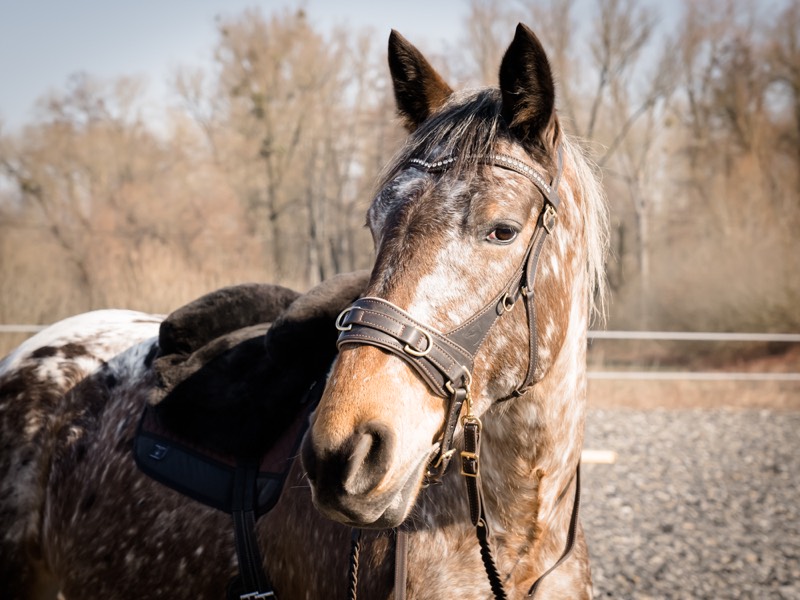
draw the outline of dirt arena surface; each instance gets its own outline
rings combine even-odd
[[[590,382],[586,448],[616,453],[613,464],[584,464],[583,522],[592,557],[595,598],[649,599],[800,599],[800,382],[678,381],[594,381]],[[748,361],[726,367],[735,372],[798,372],[793,351],[791,361]]]

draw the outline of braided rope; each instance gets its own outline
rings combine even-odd
[[[353,529],[351,539],[350,567],[348,576],[349,584],[348,596],[349,600],[357,600],[358,576],[361,542],[361,529]]]

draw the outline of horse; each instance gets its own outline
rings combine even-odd
[[[562,130],[555,109],[555,84],[542,43],[521,23],[499,66],[499,87],[454,92],[417,48],[393,30],[389,39],[389,63],[398,113],[410,135],[381,176],[366,218],[377,250],[373,270],[303,296],[279,286],[253,287],[259,310],[242,309],[235,299],[222,301],[221,313],[245,333],[225,342],[208,342],[221,333],[214,319],[184,322],[183,335],[195,335],[193,327],[208,328],[190,349],[178,349],[175,320],[131,311],[97,311],[62,321],[29,339],[0,363],[0,589],[7,598],[230,598],[230,583],[240,570],[236,535],[229,515],[148,478],[136,465],[133,450],[143,410],[163,397],[164,373],[175,373],[165,346],[187,352],[213,346],[220,360],[171,410],[172,422],[219,446],[262,451],[288,426],[275,412],[319,379],[302,443],[292,453],[279,498],[254,524],[253,538],[271,589],[262,595],[234,594],[233,598],[591,598],[589,555],[578,516],[579,466],[585,420],[587,328],[593,313],[600,312],[608,215],[601,185],[580,144]],[[195,394],[209,393],[209,406],[192,403]]]

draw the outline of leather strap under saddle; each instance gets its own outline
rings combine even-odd
[[[336,353],[334,320],[339,311],[362,293],[369,273],[357,272],[333,277],[302,296],[285,288],[263,284],[245,284],[217,290],[173,312],[162,324],[159,337],[160,355],[152,362],[157,382],[141,417],[134,444],[134,458],[140,469],[151,478],[195,500],[232,516],[239,575],[228,584],[228,600],[257,600],[277,597],[264,570],[255,531],[256,521],[276,504],[309,422],[310,415],[322,395],[326,373]]]
[[[147,406],[143,412],[134,442],[134,456],[137,465],[142,472],[164,485],[203,504],[230,514],[233,520],[235,544],[240,575],[229,583],[228,600],[259,600],[276,597],[273,587],[264,569],[255,532],[256,521],[277,503],[285,481],[308,425],[308,417],[321,396],[324,382],[315,384],[301,403],[306,407],[299,412],[291,425],[267,452],[259,459],[219,454],[179,436],[162,425],[154,408]]]

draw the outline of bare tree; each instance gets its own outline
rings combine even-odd
[[[329,275],[333,269],[328,240],[334,235],[327,230],[331,220],[316,221],[329,209],[322,202],[330,201],[328,184],[335,179],[329,171],[332,165],[326,153],[343,151],[347,142],[333,144],[332,134],[345,135],[349,132],[338,124],[352,121],[351,110],[355,104],[347,75],[347,39],[341,34],[325,38],[311,27],[303,11],[278,13],[266,18],[258,11],[248,11],[242,15],[219,23],[220,38],[216,53],[220,69],[217,93],[226,111],[220,125],[226,131],[231,151],[225,161],[243,203],[251,213],[255,233],[262,236],[267,244],[270,274],[278,278],[301,274],[297,282],[316,281],[318,277]],[[346,165],[351,147],[341,159]]]
[[[692,218],[667,222],[672,260],[679,260],[684,248],[693,250],[694,257],[715,256],[712,268],[695,268],[673,273],[673,280],[694,294],[695,313],[717,326],[722,322],[750,323],[753,327],[773,328],[777,322],[798,322],[788,316],[800,292],[791,274],[799,267],[796,232],[798,220],[796,152],[784,143],[795,129],[791,87],[774,78],[777,72],[787,73],[780,57],[791,56],[797,28],[792,29],[793,2],[779,13],[765,13],[747,1],[731,0],[721,7],[718,3],[686,2],[684,16],[678,28],[679,83],[669,119],[677,124],[672,139],[677,149],[669,165],[674,173],[671,183],[672,211]]]
[[[767,103],[773,102],[779,106],[785,106],[785,116],[778,110],[777,119],[785,123],[777,137],[778,146],[795,159],[794,177],[797,193],[800,194],[800,133],[800,4],[795,0],[787,4],[784,10],[779,13],[767,32],[768,42],[766,46],[767,80],[768,85],[765,91],[769,94]]]
[[[141,110],[142,83],[127,77],[108,82],[77,74],[64,88],[42,100],[37,118],[18,135],[0,128],[0,277],[16,286],[0,288],[0,311],[5,319],[46,320],[98,306],[121,305],[165,312],[213,287],[247,279],[272,280],[304,288],[337,272],[370,266],[371,243],[362,221],[379,173],[401,141],[380,38],[364,32],[317,30],[302,10],[265,13],[253,10],[219,20],[214,68],[177,71],[174,82],[179,102],[154,133]],[[611,324],[675,327],[725,327],[734,322],[767,328],[797,322],[800,206],[800,10],[797,0],[785,0],[776,12],[757,10],[752,0],[687,0],[671,37],[653,9],[638,0],[596,0],[588,5],[569,0],[472,0],[458,54],[467,58],[456,74],[477,83],[496,84],[498,63],[517,20],[532,25],[544,42],[557,78],[560,115],[567,129],[587,139],[603,174],[615,218],[618,262],[609,267],[616,294]]]

